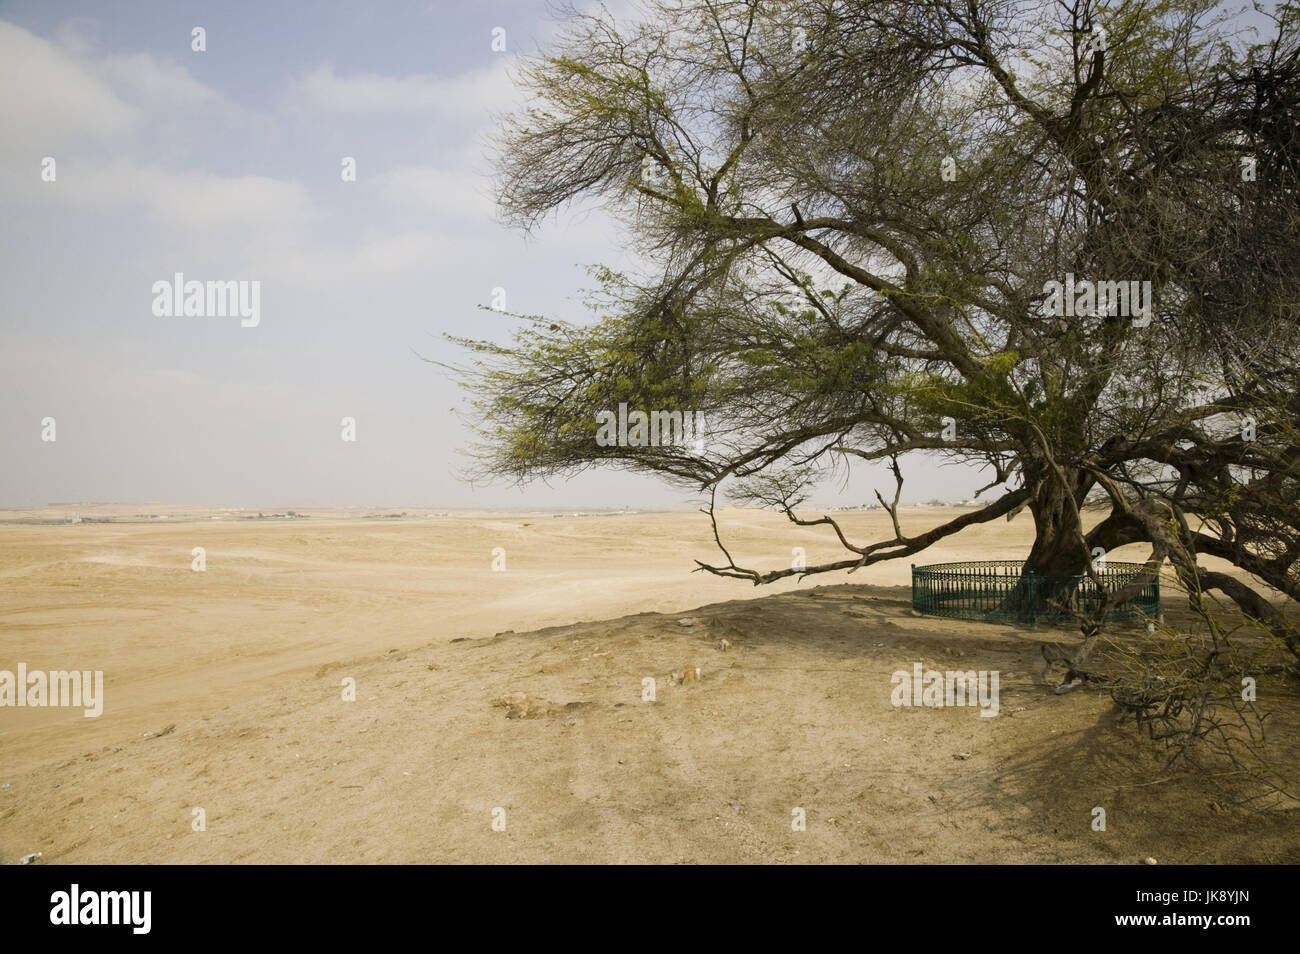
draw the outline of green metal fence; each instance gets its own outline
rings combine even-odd
[[[972,620],[1032,623],[1071,621],[1095,612],[1102,594],[1089,575],[1045,575],[1026,570],[1022,561],[985,561],[941,564],[921,567],[912,564],[912,608],[923,614]],[[1158,617],[1161,611],[1158,575],[1148,582],[1130,602],[1110,608],[1106,619],[1119,621]],[[1097,572],[1105,589],[1112,592],[1129,583],[1145,568],[1143,564],[1108,562]]]

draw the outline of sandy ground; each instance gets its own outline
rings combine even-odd
[[[763,588],[689,572],[694,558],[716,560],[705,517],[691,513],[584,516],[461,514],[397,518],[315,511],[308,519],[211,520],[212,510],[134,506],[1,513],[0,669],[103,669],[106,711],[96,720],[70,709],[0,709],[0,854],[6,862],[39,850],[42,862],[1066,862],[1300,862],[1295,811],[1252,813],[1231,806],[1202,781],[1161,773],[1152,751],[1100,691],[1052,694],[1038,645],[1070,634],[914,617],[910,612],[907,560],[847,576]],[[1000,715],[982,719],[974,708],[893,708],[889,674],[919,661],[928,668],[1000,671]],[[722,524],[738,561],[765,568],[788,565],[792,546],[804,546],[810,563],[840,555],[826,531],[795,529],[774,515],[729,510]],[[1032,525],[1026,517],[970,530],[917,562],[1022,557]],[[1274,754],[1296,764],[1295,699],[1262,684],[1281,709]],[[862,537],[886,533],[882,512],[839,514]],[[957,512],[912,510],[904,521],[916,529]],[[702,678],[678,686],[671,673],[698,667]],[[206,548],[206,571],[191,570],[192,548]],[[1092,831],[1094,807],[1107,809],[1107,831]],[[130,522],[57,524],[74,516]],[[505,549],[506,571],[491,570],[496,547]],[[644,679],[655,679],[656,700],[643,702]],[[807,817],[806,831],[791,830],[796,808]],[[355,701],[344,701],[343,680],[355,680]],[[202,809],[207,830],[194,831],[195,809]]]

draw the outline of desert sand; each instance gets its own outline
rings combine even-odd
[[[307,511],[308,517],[249,519],[254,513],[152,505],[103,505],[0,512],[0,668],[104,670],[104,715],[86,719],[79,709],[0,708],[0,860],[41,851],[40,863],[537,862],[1135,863],[1300,862],[1295,810],[1247,811],[1227,801],[1205,780],[1162,771],[1154,749],[1099,689],[1054,695],[1038,647],[1047,639],[1069,643],[1071,632],[921,618],[910,613],[909,560],[761,588],[692,571],[695,559],[717,561],[706,518],[695,512],[587,515],[460,513],[432,517],[427,509]],[[932,668],[1000,671],[1001,713],[984,719],[975,708],[894,708],[889,675],[919,662]],[[721,524],[738,562],[766,569],[790,564],[792,547],[804,546],[810,563],[842,554],[826,529],[797,529],[776,515],[729,509]],[[1033,528],[1027,516],[971,529],[915,558],[917,563],[1024,557]],[[1296,765],[1295,699],[1261,682],[1278,710],[1272,754]],[[836,514],[862,539],[889,534],[883,511]],[[903,529],[922,529],[959,511],[910,508]],[[1091,829],[1095,806],[1107,809],[1107,831]],[[205,548],[206,570],[191,569],[193,547]],[[700,677],[678,684],[672,674],[699,667]],[[655,679],[656,700],[643,702],[644,679]],[[493,571],[494,549],[504,549],[505,570]],[[1110,559],[1143,559],[1135,547]],[[807,830],[791,829],[800,808]]]

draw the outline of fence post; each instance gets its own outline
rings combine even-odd
[[[1035,627],[1037,619],[1037,612],[1036,575],[1032,568],[1028,573],[1029,624]]]

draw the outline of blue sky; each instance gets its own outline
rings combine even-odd
[[[542,45],[555,26],[542,3],[93,3],[0,3],[0,447],[0,506],[23,507],[55,501],[160,501],[220,506],[371,505],[526,507],[660,506],[688,502],[689,493],[626,474],[593,474],[551,486],[471,488],[454,475],[470,433],[451,411],[464,398],[442,372],[414,356],[459,357],[442,333],[500,337],[508,321],[480,310],[503,287],[508,310],[585,320],[578,302],[587,263],[627,266],[617,225],[598,212],[567,214],[529,238],[495,221],[486,140],[497,116],[521,101],[509,78],[513,59]],[[255,329],[235,319],[162,319],[151,313],[152,284],[177,272],[195,280],[260,280],[262,318]],[[978,480],[963,471],[929,468],[910,479],[908,499],[967,497]],[[855,475],[841,502],[860,502],[893,484],[876,471]],[[340,419],[356,418],[357,442],[340,440]],[[342,157],[356,158],[357,182],[341,181]],[[57,442],[40,440],[45,417],[56,418]],[[206,51],[191,50],[192,28],[206,30]],[[55,158],[56,181],[41,180],[43,158]],[[506,52],[492,51],[493,28],[505,29]],[[840,500],[836,486],[820,499]]]

